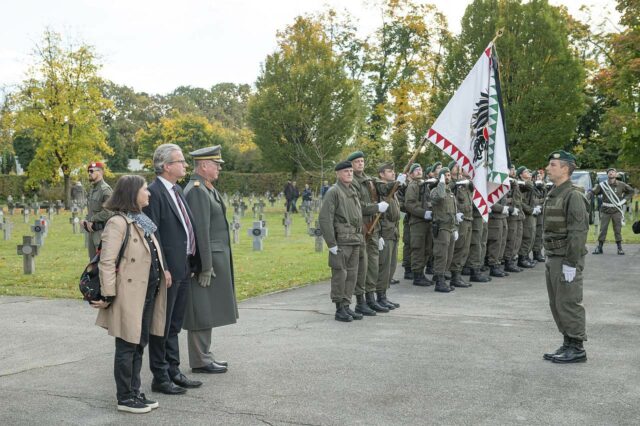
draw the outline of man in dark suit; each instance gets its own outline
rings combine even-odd
[[[174,144],[163,144],[156,149],[153,158],[154,169],[157,177],[147,188],[151,194],[150,202],[144,211],[158,227],[157,235],[167,270],[165,276],[168,285],[167,298],[165,336],[150,336],[149,347],[150,368],[153,374],[152,391],[168,394],[184,394],[187,388],[201,387],[202,382],[190,380],[179,370],[180,362],[178,334],[182,327],[185,310],[188,287],[191,273],[190,262],[196,255],[196,244],[193,226],[193,217],[180,188],[175,182],[186,175],[186,163],[180,147]]]

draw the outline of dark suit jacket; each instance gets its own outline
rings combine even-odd
[[[187,235],[180,219],[178,208],[173,201],[168,191],[162,182],[157,178],[147,187],[151,195],[148,206],[143,209],[144,213],[157,225],[158,229],[156,235],[161,246],[164,262],[171,274],[174,281],[184,281],[190,276],[191,266],[195,259],[187,259]],[[194,219],[180,188],[179,193],[193,227]]]

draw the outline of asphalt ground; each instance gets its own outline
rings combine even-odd
[[[589,341],[585,343],[589,362],[570,366],[543,361],[541,353],[558,347],[562,340],[551,318],[544,280],[544,266],[447,294],[434,293],[433,287],[419,288],[404,280],[390,289],[389,298],[401,304],[401,309],[348,324],[333,320],[334,308],[329,299],[329,284],[324,282],[241,302],[239,324],[214,330],[215,357],[229,362],[229,372],[217,375],[193,375],[187,364],[186,333],[180,334],[184,374],[205,382],[203,386],[179,397],[151,393],[147,355],[143,366],[142,391],[160,403],[160,408],[144,415],[117,413],[113,372],[114,340],[94,324],[96,312],[80,301],[11,297],[0,299],[0,424],[126,424],[316,425],[361,424],[529,425],[546,424],[589,425],[640,425],[640,376],[638,351],[640,339],[640,246],[626,246],[626,256],[617,256],[609,244],[602,256],[587,255],[584,290]]]

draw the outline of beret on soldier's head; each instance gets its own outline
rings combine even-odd
[[[536,178],[538,175],[538,170],[534,170],[536,171],[533,171],[531,175],[533,177],[531,178]]]
[[[434,171],[435,171],[435,170],[438,166],[442,166],[442,163],[440,162],[435,162],[432,166],[431,170]]]
[[[457,164],[455,160],[452,160],[448,165],[447,167],[451,170],[453,170],[453,169]]]
[[[553,159],[566,161],[571,163],[576,164],[576,159],[574,155],[563,150],[559,150],[553,152],[549,155],[548,160],[553,160]]]
[[[351,161],[345,160],[347,161],[338,162],[334,168],[335,171],[339,171],[342,170],[349,168],[353,168],[352,167]]]
[[[385,170],[393,170],[394,168],[394,163],[392,162],[382,162],[378,167],[378,172],[381,173]]]
[[[412,173],[418,168],[421,168],[421,165],[418,163],[413,163],[410,167],[409,172]]]
[[[516,176],[519,177],[520,177],[523,172],[528,170],[525,166],[521,166],[517,168],[516,172]]]
[[[359,158],[364,158],[364,153],[361,151],[355,151],[348,156],[346,160],[349,161],[353,161]]]
[[[439,172],[439,177],[440,177],[444,174],[449,172],[450,174],[450,169],[447,167],[442,167],[440,171]]]
[[[95,161],[97,162],[92,162],[88,164],[87,169],[99,168],[104,170],[105,166],[103,162],[99,162]]]
[[[427,167],[424,171],[424,174],[427,175],[433,171],[433,166],[431,166]]]

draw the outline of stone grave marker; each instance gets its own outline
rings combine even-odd
[[[78,206],[74,205],[71,210],[73,216],[69,219],[69,223],[73,224],[72,225],[74,235],[75,234],[79,233],[78,232],[80,222],[80,218],[78,216],[80,212],[80,208]]]
[[[35,244],[41,247],[44,245],[44,240],[46,235],[45,226],[40,219],[36,219],[34,225],[31,226],[31,231],[34,233],[35,237]]]
[[[23,210],[23,223],[28,223],[29,219],[30,212],[30,208],[26,205],[24,205]]]
[[[7,198],[8,210],[9,215],[13,216],[14,215],[14,211],[16,206],[13,199],[12,195],[9,195]]]
[[[322,236],[322,232],[319,226],[319,223],[316,219],[315,223],[315,227],[311,228],[311,226],[308,230],[309,235],[313,237],[315,237],[315,251],[317,252],[321,252],[323,251],[324,241]]]
[[[11,239],[11,233],[13,225],[13,223],[5,219],[4,221],[0,222],[0,228],[3,232],[3,238],[6,242],[7,241]]]
[[[292,220],[291,213],[289,212],[285,212],[283,220],[283,225],[285,229],[285,237],[289,237],[290,235],[290,229],[292,224]]]
[[[23,268],[24,274],[33,274],[35,271],[35,256],[37,256],[39,252],[39,246],[34,243],[32,236],[23,236],[23,243],[17,246],[17,254],[23,256]]]
[[[267,228],[263,228],[261,221],[254,221],[252,228],[248,230],[248,235],[253,237],[253,251],[263,251],[263,240],[267,235]]]
[[[239,238],[241,226],[241,224],[238,216],[234,214],[232,223],[231,224],[232,233],[233,237],[233,241],[234,245],[239,243]]]

